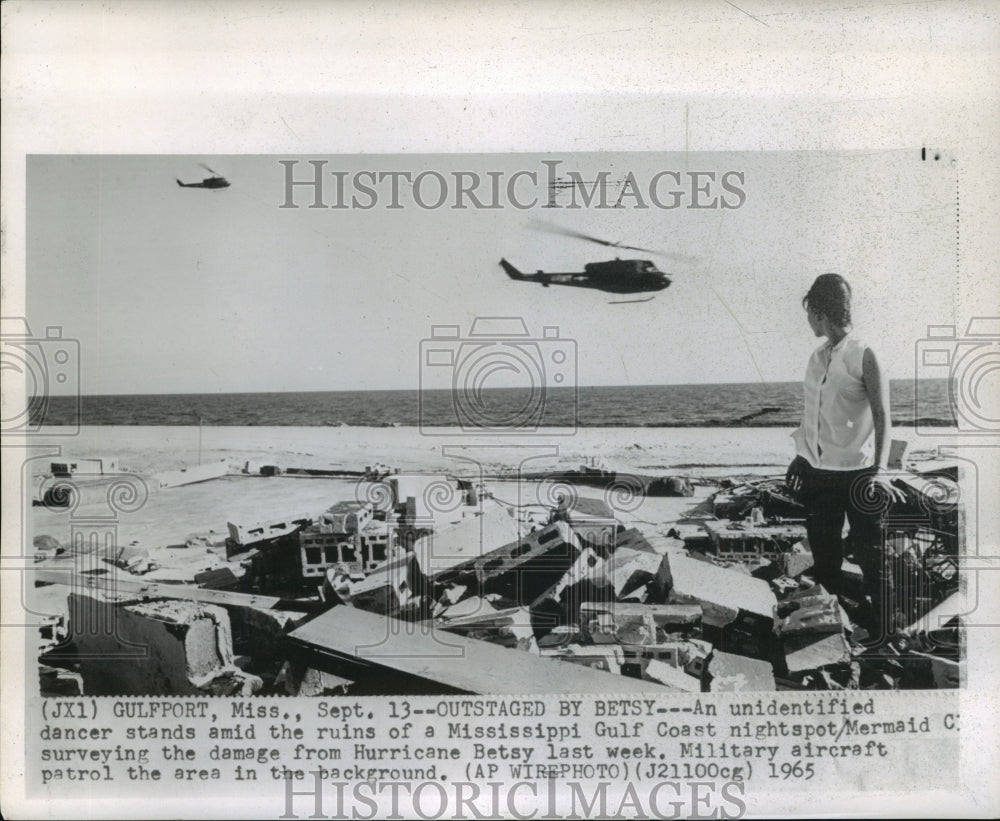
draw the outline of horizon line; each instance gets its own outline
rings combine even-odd
[[[53,394],[48,396],[49,399],[71,399],[75,397],[81,399],[132,396],[201,396],[268,395],[299,394],[393,392],[399,393],[442,392],[451,392],[453,388],[430,388],[413,387],[409,388],[370,388],[338,389],[226,391],[175,391],[128,393]],[[801,384],[801,380],[774,380],[776,381],[671,383],[582,385],[572,386],[546,386],[546,390],[561,391],[598,389],[602,388],[617,389],[688,387],[701,387],[782,385]],[[948,381],[949,377],[923,378],[899,378],[889,379],[890,383],[917,381],[924,382]],[[525,386],[507,387],[484,387],[483,391],[524,391],[533,389]],[[32,399],[38,399],[39,395],[33,395]]]

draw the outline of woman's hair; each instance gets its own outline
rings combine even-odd
[[[851,287],[842,276],[832,273],[826,273],[817,277],[809,291],[803,299],[803,306],[811,310],[818,315],[826,318],[840,327],[846,327],[851,324]]]

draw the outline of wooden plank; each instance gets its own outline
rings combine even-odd
[[[290,633],[288,639],[293,645],[314,650],[352,670],[351,679],[357,676],[359,662],[369,668],[368,676],[378,676],[381,671],[395,672],[428,682],[450,692],[475,694],[606,693],[618,696],[625,693],[662,693],[675,688],[543,659],[527,653],[452,634],[431,633],[429,625],[401,622],[345,606],[337,606]]]

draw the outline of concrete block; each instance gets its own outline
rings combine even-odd
[[[280,539],[291,535],[312,524],[313,520],[312,516],[308,514],[297,514],[290,516],[261,522],[243,523],[228,522],[229,541],[239,548],[245,549],[263,542],[267,542]],[[229,545],[227,541],[227,553]]]
[[[581,553],[564,522],[557,522],[476,558],[455,566],[437,575],[436,581],[440,583],[458,582],[464,584],[469,578],[481,594],[498,593],[521,605],[529,605],[558,583]]]
[[[804,595],[800,593],[792,593],[788,600],[775,606],[774,611],[774,628],[777,635],[786,636],[805,634],[823,634],[838,633],[850,628],[850,622],[846,613],[841,606],[836,596],[826,593]]]
[[[424,595],[429,587],[428,581],[423,575],[413,554],[405,554],[383,564],[370,573],[362,580],[352,583],[350,589],[350,604],[354,607],[383,615],[393,615],[411,600]]]
[[[724,521],[705,522],[704,527],[711,539],[711,552],[722,560],[759,564],[765,561],[780,561],[785,553],[806,536],[806,531],[803,525],[793,524],[772,525]]]
[[[813,557],[807,539],[803,539],[796,542],[791,549],[783,554],[780,560],[784,574],[789,577],[796,578],[813,567]]]

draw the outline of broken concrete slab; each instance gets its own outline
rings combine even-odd
[[[512,694],[545,693],[613,693],[617,696],[630,693],[662,692],[657,684],[624,677],[609,679],[606,673],[579,666],[553,664],[551,660],[455,635],[447,635],[447,646],[437,631],[419,632],[406,629],[413,626],[348,607],[335,607],[290,633],[289,645],[309,654],[309,665],[369,685],[371,692]]]
[[[294,662],[285,662],[275,680],[275,686],[282,689],[288,696],[314,697],[347,695],[353,682],[344,678]]]
[[[170,600],[121,602],[86,593],[70,592],[69,599],[71,637],[76,646],[87,695],[187,695],[204,694],[214,680],[239,672],[234,665],[230,619],[224,608],[190,601]]]
[[[776,690],[776,685],[771,665],[767,662],[716,650],[708,661],[705,672],[708,692],[762,692]]]
[[[81,675],[73,671],[57,667],[51,667],[45,664],[40,664],[39,671],[39,690],[42,696],[50,697],[55,696],[65,696],[76,697],[85,695],[84,683]]]
[[[278,597],[254,595],[232,591],[211,589],[179,584],[161,584],[142,580],[114,577],[82,576],[70,570],[37,569],[31,572],[36,583],[57,584],[66,585],[78,589],[82,587],[94,593],[101,593],[112,596],[120,594],[125,597],[187,600],[224,606],[246,607],[264,610],[286,608],[294,608],[294,603],[284,601]],[[303,606],[303,612],[311,608]]]
[[[772,624],[773,609],[777,599],[767,582],[682,555],[669,556],[669,564],[673,584],[668,600],[678,603],[700,603],[703,609],[703,622],[718,628],[736,619],[741,610],[760,617],[768,625]]]
[[[440,628],[453,633],[515,649],[532,652],[537,649],[528,609],[522,607],[494,610],[483,600],[479,600],[490,609],[478,613],[450,617],[450,612],[436,622]]]
[[[477,558],[464,562],[437,574],[435,581],[441,584],[455,583],[468,584],[480,594],[499,593],[521,605],[530,605],[560,581],[581,553],[565,522],[556,522]]]
[[[821,636],[805,634],[794,636],[787,636],[783,641],[785,665],[789,674],[794,675],[828,666],[849,663],[852,657],[849,643],[843,633],[833,633]]]
[[[620,647],[616,645],[599,646],[571,644],[562,648],[539,650],[540,655],[545,658],[549,658],[616,675],[621,675],[625,659],[624,653]]]
[[[229,468],[225,461],[188,467],[177,470],[160,472],[152,476],[153,481],[158,488],[170,488],[202,482],[222,477],[228,474]]]
[[[677,690],[687,692],[699,692],[703,689],[699,678],[688,674],[683,668],[678,668],[668,663],[651,658],[645,666],[643,672],[643,677],[671,687]]]
[[[954,689],[961,687],[962,673],[962,665],[958,661],[916,651],[912,651],[913,656],[924,661],[929,667],[933,687],[939,689]],[[904,680],[907,685],[909,682]]]
[[[553,521],[563,521],[568,524],[572,533],[579,541],[582,546],[589,547],[597,551],[599,555],[605,556],[616,549],[616,536],[618,529],[618,523],[611,507],[602,499],[586,497],[576,497],[568,499],[553,512]]]
[[[519,523],[506,508],[492,500],[485,500],[481,508],[458,521],[444,525],[417,539],[413,546],[413,553],[424,575],[435,580],[453,568],[477,561],[485,555],[518,541],[521,535]]]
[[[222,589],[229,588],[239,583],[241,577],[236,575],[231,567],[227,566],[204,571],[195,574],[193,580],[195,584],[201,587],[213,589]]]
[[[673,583],[668,556],[630,547],[620,546],[596,573],[597,578],[605,580],[614,588],[616,599],[620,601],[633,597],[642,602],[652,604],[663,604]]]
[[[47,535],[34,536],[33,542],[34,552],[34,561],[42,561],[64,553],[65,549],[58,540],[51,536]]]
[[[468,592],[468,587],[464,585],[451,584],[444,589],[438,596],[433,609],[433,615],[436,617],[443,615],[448,609],[458,603],[465,597]]]
[[[155,568],[155,563],[151,563],[149,552],[146,548],[130,547],[121,547],[114,556],[114,563],[117,567],[128,570],[129,572],[137,575],[141,575]]]

